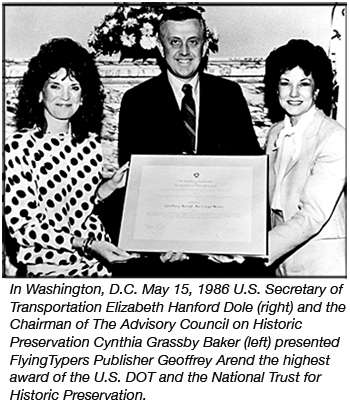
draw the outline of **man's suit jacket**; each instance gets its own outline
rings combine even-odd
[[[303,142],[300,155],[296,160],[290,162],[283,179],[281,189],[282,213],[271,213],[272,229],[269,233],[269,250],[271,263],[279,259],[283,261],[279,268],[279,273],[286,276],[321,275],[343,275],[345,271],[345,198],[346,169],[345,158],[345,129],[335,121],[325,116],[323,112],[317,110],[314,118],[303,135]],[[275,191],[277,175],[276,170],[276,160],[279,152],[275,147],[276,140],[283,126],[282,121],[271,128],[268,136],[267,151],[269,158],[269,195],[271,203]]]
[[[148,80],[126,92],[122,100],[119,121],[119,164],[122,165],[129,160],[131,154],[182,154],[188,142],[181,117],[180,110],[165,72],[157,77]],[[236,83],[222,78],[207,74],[200,74],[200,93],[197,154],[204,155],[255,155],[261,152],[253,127],[248,107],[240,86]]]
[[[125,93],[122,100],[119,118],[118,157],[120,166],[130,160],[131,154],[154,154],[171,155],[182,154],[188,143],[177,102],[166,73],[162,73],[157,77],[148,80],[132,88]],[[204,155],[253,155],[262,154],[253,128],[249,110],[241,89],[237,83],[207,74],[200,74],[200,98],[197,154]],[[124,200],[124,189],[115,192],[104,204],[99,213],[102,221],[113,242],[117,244]]]

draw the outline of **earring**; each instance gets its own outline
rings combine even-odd
[[[40,104],[43,100],[42,93],[39,93],[39,102]]]
[[[319,90],[317,90],[314,92],[313,99],[316,100],[317,99],[319,92]]]

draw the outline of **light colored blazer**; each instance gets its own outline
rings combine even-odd
[[[345,153],[346,149],[345,136],[345,129],[335,121],[326,116],[323,112],[317,110],[314,119],[304,132],[301,153],[296,160],[289,163],[281,185],[282,213],[271,212],[271,229],[269,233],[269,264],[276,262],[277,267],[277,275],[288,276],[308,276],[323,275],[334,276],[345,275],[345,235],[346,231],[345,218],[346,203],[345,198],[346,170]],[[276,161],[279,151],[275,146],[276,140],[283,126],[283,121],[274,125],[269,131],[267,145],[267,153],[269,157],[269,199],[271,204],[276,185]]]

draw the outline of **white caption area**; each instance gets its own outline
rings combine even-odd
[[[26,280],[2,279],[2,347],[1,397],[3,406],[76,405],[97,402],[103,406],[121,402],[129,405],[152,406],[209,406],[254,405],[285,406],[328,405],[347,406],[349,324],[347,280],[334,279],[252,280],[242,279],[180,280],[174,279],[116,280]]]

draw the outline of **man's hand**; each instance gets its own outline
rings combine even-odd
[[[163,263],[170,262],[182,261],[187,260],[189,259],[188,255],[185,254],[181,252],[175,252],[169,251],[169,252],[161,254],[160,259]]]
[[[236,263],[242,264],[244,261],[245,260],[243,256],[239,255],[208,255],[209,260],[213,261],[217,263],[225,263],[238,262]]]

